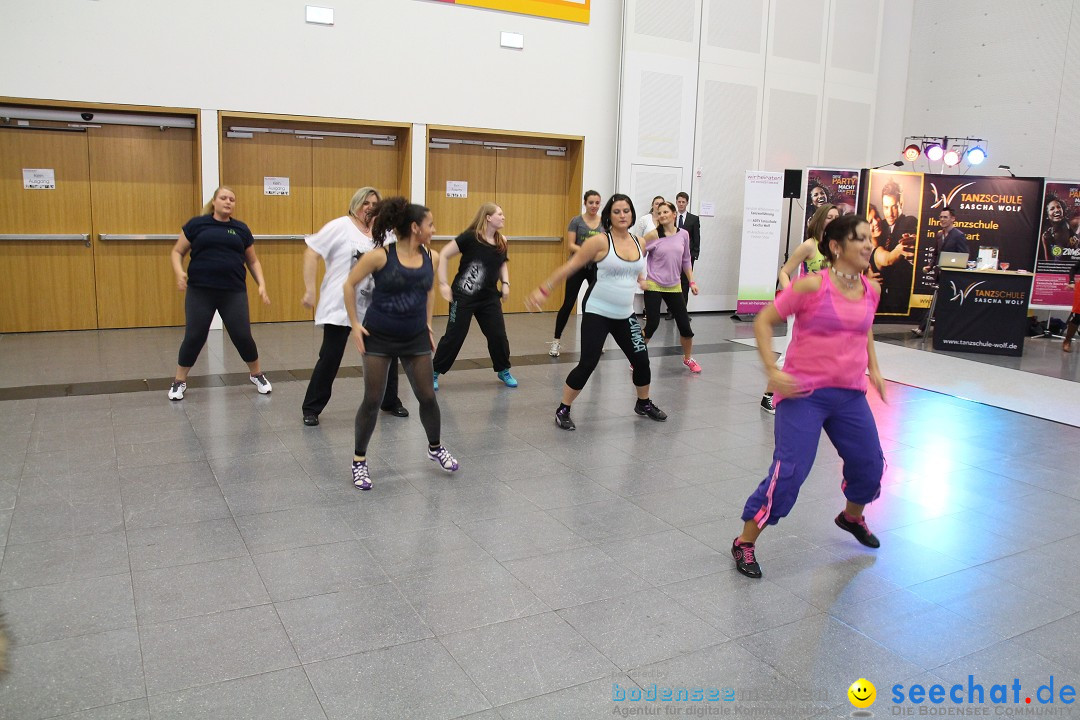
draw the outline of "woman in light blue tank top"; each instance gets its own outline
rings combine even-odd
[[[568,375],[563,391],[562,402],[555,414],[556,425],[565,430],[574,430],[576,426],[570,416],[570,408],[599,362],[605,340],[610,335],[630,361],[638,400],[634,409],[637,414],[659,421],[667,420],[667,415],[649,400],[651,376],[646,343],[639,323],[634,315],[634,297],[639,287],[644,288],[646,263],[641,244],[629,230],[636,218],[631,198],[622,194],[613,194],[600,214],[604,233],[590,236],[570,260],[559,268],[527,298],[526,305],[530,310],[539,310],[555,285],[591,262],[596,262],[596,281],[585,296],[581,324],[581,347],[579,363]]]

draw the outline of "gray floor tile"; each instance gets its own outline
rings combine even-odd
[[[710,574],[731,567],[730,556],[725,556],[678,530],[669,531],[623,540],[610,541],[600,545],[600,549],[627,568],[652,584],[664,584]]]
[[[834,618],[824,615],[810,617],[787,625],[734,639],[742,647],[805,689],[816,690],[835,686],[837,678],[909,677],[922,669]]]
[[[500,716],[506,720],[528,720],[532,718],[595,718],[614,715],[619,703],[613,702],[613,685],[618,683],[620,687],[637,687],[630,678],[620,674],[616,674],[610,677],[585,683],[502,706],[497,709]]]
[[[119,468],[128,468],[147,467],[203,460],[204,452],[198,439],[190,438],[184,439],[168,439],[147,442],[116,444],[116,460]]]
[[[124,530],[123,506],[114,500],[83,503],[65,502],[35,505],[16,505],[8,535],[8,544],[14,545],[66,538],[111,533]]]
[[[54,473],[46,475],[24,477],[18,487],[18,504],[23,506],[36,505],[49,505],[60,503],[93,504],[119,500],[120,483],[118,473],[114,467],[101,470],[80,472],[76,475],[69,472]]]
[[[416,492],[407,494],[386,495],[372,491],[359,496],[358,500],[338,504],[338,513],[359,538],[367,538],[453,525],[453,515],[436,500]]]
[[[670,489],[632,497],[630,501],[672,526],[681,528],[691,525],[696,525],[731,516],[733,509],[725,505],[705,487],[699,485],[683,488]]]
[[[179,490],[216,485],[215,477],[206,461],[201,460],[163,465],[133,468],[123,468],[119,472],[122,493],[134,491],[146,492],[152,490]]]
[[[758,559],[762,566],[763,576],[797,596],[824,611],[830,611],[836,607],[877,597],[898,590],[900,586],[871,572],[875,562],[875,556],[861,556],[848,561],[821,548],[809,551],[790,553],[774,560],[759,552]]]
[[[458,527],[449,526],[367,538],[362,542],[379,563],[385,572],[393,578],[402,578],[430,573],[438,570],[451,569],[490,559],[490,555]]]
[[[130,576],[126,573],[116,575],[80,580],[10,591],[0,595],[6,623],[20,645],[29,645],[135,626],[135,610]]]
[[[277,610],[301,659],[305,664],[432,637],[432,631],[427,627],[394,585],[384,584],[277,603]]]
[[[243,483],[257,481],[265,481],[282,478],[303,478],[305,473],[303,469],[290,452],[278,452],[236,457],[216,457],[210,460],[209,464],[219,483],[223,486],[235,483]]]
[[[533,697],[594,680],[610,675],[617,668],[554,612],[531,617],[444,636],[440,640],[489,701],[496,706]]]
[[[270,598],[250,557],[235,558],[135,572],[131,576],[139,625],[146,625],[269,603]]]
[[[389,579],[363,545],[356,540],[336,543],[311,546],[255,555],[253,559],[271,598],[276,602],[385,583]]]
[[[226,712],[230,718],[260,720],[327,720],[303,668],[290,668],[154,696],[149,699],[154,720],[218,720]]]
[[[254,515],[247,515],[236,518],[236,522],[251,554],[258,554],[314,545],[319,545],[355,539],[355,535],[333,509],[328,507],[298,507],[291,509]]]
[[[537,506],[543,509],[556,508],[614,499],[614,493],[583,475],[567,469],[564,473],[505,481],[507,485]]]
[[[595,547],[588,546],[515,561],[502,562],[503,566],[524,583],[544,602],[553,609],[571,607],[589,602],[632,593],[650,587],[648,583]]]
[[[577,534],[593,542],[599,542],[619,538],[628,538],[672,529],[670,525],[622,498],[550,510],[549,513]]]
[[[306,665],[306,670],[330,720],[345,720],[358,717],[376,717],[392,707],[404,717],[454,718],[490,707],[483,695],[440,643],[434,639],[415,642]]]
[[[658,590],[648,590],[641,592],[586,604],[558,611],[559,615],[601,652],[624,671],[632,668],[682,655],[727,640],[727,636],[705,622]]]
[[[248,551],[234,521],[230,518],[172,526],[163,526],[129,531],[127,535],[131,559],[131,572],[224,559],[246,555]]]
[[[150,720],[150,713],[146,698],[141,699],[100,707],[67,715],[60,716],[55,720]]]
[[[1080,671],[1080,613],[1077,613],[1025,633],[1017,638],[1020,644],[1065,667],[1074,673]]]
[[[134,489],[130,487],[123,492],[124,522],[128,530],[165,525],[176,525],[231,517],[230,510],[217,485],[206,485],[201,487],[169,489],[154,487]]]
[[[222,491],[232,513],[236,516],[251,515],[295,508],[307,508],[326,504],[326,499],[316,486],[304,476],[289,478],[280,478],[263,481],[229,484],[223,486]]]
[[[0,679],[0,705],[9,716],[21,720],[35,720],[100,706],[111,705],[145,696],[140,658],[139,636],[135,628],[130,628],[30,645],[15,645],[10,658],[12,672]]]
[[[1000,641],[1003,637],[907,590],[899,590],[893,593],[831,610],[830,614],[922,668],[931,669]]]
[[[129,571],[128,545],[123,532],[115,532],[102,535],[62,539],[7,547],[0,576],[0,591],[10,590],[120,574]]]
[[[1021,703],[1025,697],[1033,697],[1039,686],[1047,683],[1052,675],[1055,679],[1055,695],[1063,683],[1070,683],[1064,678],[1075,677],[1075,672],[1027,647],[1015,638],[998,643],[934,669],[933,673],[946,683],[963,685],[966,699],[969,676],[973,675],[977,682],[984,685],[984,699],[989,701],[990,685],[994,683],[1005,683],[1008,679],[1010,699],[1012,694],[1012,679],[1019,679],[1021,683]]]
[[[151,696],[296,666],[299,661],[274,608],[270,604],[140,627],[140,634],[147,693]]]
[[[545,512],[533,512],[500,519],[479,521],[459,524],[462,530],[499,561],[515,560],[583,546],[589,543]]]
[[[469,567],[441,570],[430,574],[398,580],[396,586],[427,625],[438,635],[547,612],[550,608],[524,585],[494,560],[472,563]]]

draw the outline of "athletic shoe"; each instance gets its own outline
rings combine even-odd
[[[775,407],[773,401],[773,393],[767,391],[762,397],[760,404],[761,408],[770,414],[775,415]]]
[[[691,372],[696,374],[701,372],[701,367],[696,360],[692,358],[684,359],[683,364],[690,369]]]
[[[873,548],[880,548],[880,541],[869,529],[864,517],[860,517],[854,520],[850,520],[846,512],[842,511],[835,519],[835,524],[839,527],[851,533],[863,545]]]
[[[639,415],[646,416],[656,421],[662,422],[667,420],[668,416],[650,401],[642,403],[639,401],[635,406],[635,412]]]
[[[434,390],[437,391],[439,390],[439,386],[438,379],[439,373],[437,372],[433,372],[433,380]]]
[[[518,387],[518,381],[513,377],[508,368],[498,372],[497,376],[507,387],[514,388]]]
[[[358,461],[354,460],[352,464],[352,473],[353,483],[355,487],[363,491],[370,490],[372,485],[366,460],[362,461]]]
[[[748,577],[757,579],[762,577],[762,573],[759,565],[756,560],[754,543],[744,543],[740,544],[737,537],[733,542],[731,552],[735,560],[737,571]]]
[[[921,338],[925,335],[921,328],[914,328],[909,332],[916,338]]]
[[[564,430],[571,431],[576,430],[576,426],[571,418],[569,410],[561,411],[563,410],[557,410],[555,414],[555,421],[558,427]]]
[[[554,357],[560,357],[561,341],[557,339],[548,343],[550,347],[548,352],[549,356]]]
[[[185,381],[174,380],[170,387],[168,394],[168,398],[173,401],[183,400],[187,386]]]
[[[438,463],[444,471],[449,472],[457,471],[459,466],[457,460],[441,445],[436,449],[428,449],[428,458]]]
[[[310,427],[314,426],[318,426],[320,423],[318,415],[312,414],[305,414],[303,417],[303,424]]]
[[[272,386],[263,373],[249,376],[249,380],[254,384],[255,384],[260,394],[269,394],[272,390]]]

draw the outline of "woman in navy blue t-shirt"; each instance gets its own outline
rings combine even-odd
[[[262,269],[253,247],[254,239],[247,225],[231,217],[237,200],[231,188],[222,186],[217,189],[200,216],[194,217],[185,224],[170,254],[178,289],[186,292],[185,304],[186,324],[185,336],[180,348],[175,378],[168,393],[169,400],[182,400],[185,394],[188,375],[206,341],[214,313],[219,313],[231,340],[250,370],[250,379],[261,394],[271,393],[272,387],[261,371],[257,347],[251,335],[249,311],[246,289],[246,271],[250,270],[258,285],[258,292],[264,304],[270,305]],[[183,258],[190,252],[191,256],[186,273],[183,266]]]

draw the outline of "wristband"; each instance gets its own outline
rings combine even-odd
[[[538,287],[538,289],[542,295],[546,298],[550,295],[549,291],[542,285]]]

